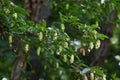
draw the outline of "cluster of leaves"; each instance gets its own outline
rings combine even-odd
[[[94,36],[96,35],[91,33],[93,32],[94,34],[95,29],[96,31],[95,27],[98,29],[97,27],[100,22],[108,20],[108,15],[110,15],[109,12],[110,12],[114,9],[116,9],[118,13],[118,17],[120,13],[120,8],[118,4],[119,4],[119,0],[98,0],[93,2],[92,0],[64,0],[66,1],[61,0],[57,1],[53,1],[51,0],[52,7],[53,13],[51,14],[57,15],[53,17],[53,20],[57,19],[60,23],[59,18],[54,18],[60,14],[58,14],[60,11],[65,18],[65,19],[67,18],[68,19],[63,21],[65,26],[65,32],[73,39],[71,40],[76,39],[81,42],[81,40],[83,44],[85,40],[87,44],[90,43],[91,45],[91,42],[95,44],[96,40],[95,40],[96,38],[92,36]],[[116,77],[120,77],[119,75],[120,73],[118,71],[120,67],[119,68],[119,64],[118,66],[119,60],[117,60],[112,56],[119,56],[120,43],[118,42],[120,41],[119,36],[120,35],[119,30],[120,32],[119,24],[119,20],[117,20],[117,24],[115,21],[115,25],[116,23],[117,25],[114,32],[114,36],[111,41],[112,42],[110,54],[106,60],[103,66],[102,67],[106,69],[106,71],[108,74],[108,79],[112,78],[114,80],[120,80]],[[97,36],[101,39],[103,38],[103,35],[99,34]],[[79,24],[77,23],[81,24],[78,26],[77,24],[77,27],[72,23]],[[86,62],[89,63],[89,58],[86,58]],[[84,36],[84,32],[81,30],[84,30],[84,28],[86,32]],[[56,23],[53,22],[54,26]],[[93,29],[88,29],[90,28],[95,28]],[[88,33],[86,36],[87,31]],[[85,38],[82,37],[85,36]],[[72,22],[71,20],[72,17]],[[101,35],[102,37],[100,37]],[[79,46],[81,46],[80,44]],[[85,27],[86,26],[88,27]],[[82,29],[81,28],[82,26]],[[86,38],[88,39],[85,39]]]
[[[15,46],[10,43],[14,42],[15,39],[17,39],[21,40],[24,44],[25,49],[24,49],[28,59],[30,58],[30,51],[31,47],[34,47],[36,51],[35,51],[37,55],[40,59],[43,66],[42,78],[43,77],[44,77],[48,79],[55,80],[55,79],[66,80],[81,79],[86,73],[91,72],[91,76],[95,71],[99,76],[103,76],[103,71],[98,68],[95,67],[91,68],[86,65],[80,60],[78,56],[74,51],[73,47],[74,46],[70,45],[72,39],[71,34],[74,38],[79,38],[80,39],[82,44],[81,47],[83,47],[85,43],[86,44],[87,44],[92,41],[95,43],[100,39],[104,39],[104,35],[97,33],[96,29],[98,25],[97,24],[91,25],[87,25],[81,24],[81,22],[78,17],[72,16],[65,16],[60,13],[60,20],[62,20],[58,23],[57,21],[57,26],[58,24],[60,28],[57,28],[54,24],[50,27],[46,27],[46,23],[44,20],[42,24],[35,24],[34,22],[26,20],[26,15],[28,15],[28,13],[23,9],[8,0],[1,0],[0,5],[0,19],[1,17],[0,23],[0,27],[4,26],[3,27],[5,28],[4,32],[6,37],[3,37],[3,35],[0,35],[1,36],[0,43],[2,43],[4,40],[3,47],[1,44],[0,46],[1,47],[0,52],[0,57],[5,57],[5,59],[1,58],[5,63],[0,63],[0,65],[9,68],[9,73],[11,69],[8,65],[12,66],[12,62],[14,58],[15,60],[16,55],[15,52],[16,46]],[[68,30],[66,32],[63,30],[66,30],[68,26],[71,27],[71,26],[74,28],[71,28],[77,30],[78,33],[79,37],[74,37],[76,35],[74,34],[73,36],[72,32],[67,32]],[[1,73],[0,71],[0,77],[7,76],[5,77],[10,77],[10,72],[9,74],[6,70],[5,73]],[[13,49],[10,49],[10,45],[14,46]],[[90,45],[87,45],[87,48],[89,48]],[[7,59],[11,59],[12,58],[11,62]],[[0,66],[0,70],[2,69]]]
[[[104,11],[105,8],[104,8],[106,4],[102,4],[101,1],[89,2],[91,1],[83,1],[85,0],[81,1],[78,0],[74,1],[67,0],[65,1],[51,1],[52,9],[54,13],[51,13],[57,16],[53,16],[51,15],[53,19],[54,20],[55,20],[54,17],[58,16],[60,13],[60,18],[56,18],[58,22],[54,22],[53,20],[52,24],[53,25],[59,26],[57,25],[63,23],[65,27],[65,32],[69,35],[72,40],[77,40],[81,43],[82,43],[81,46],[83,46],[82,44],[83,44],[87,43],[86,46],[88,46],[86,47],[91,46],[87,44],[89,43],[93,43],[95,45],[98,41],[99,39],[103,40],[106,36],[102,35],[103,34],[98,33],[99,27],[99,23],[104,19],[103,17],[107,18],[106,17],[107,13],[105,12]]]
[[[91,25],[82,24],[79,18],[75,16],[65,16],[61,14],[60,13],[60,17],[62,22],[66,27],[65,26],[65,30],[67,33],[72,39],[72,40],[75,39],[79,40],[81,43],[82,48],[83,47],[85,43],[87,48],[91,46],[92,45],[87,44],[89,43],[93,43],[93,45],[97,44],[98,40],[103,40],[103,39],[108,37],[104,35],[97,32],[98,26],[99,26],[98,23]],[[72,31],[75,31],[75,33],[72,33]],[[70,29],[72,30],[69,30]]]

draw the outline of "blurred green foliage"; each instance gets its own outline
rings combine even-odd
[[[107,20],[107,15],[108,17],[110,10],[116,8],[118,11],[118,16],[119,14],[119,8],[118,0],[107,0],[103,3],[102,4],[100,0],[95,1],[89,0],[64,0],[66,1],[60,0],[50,0],[51,12],[49,19],[50,23],[49,21],[48,26],[44,20],[41,24],[35,24],[34,22],[27,20],[26,16],[29,14],[22,8],[18,6],[19,5],[23,5],[23,2],[20,3],[14,0],[1,0],[0,5],[0,29],[4,28],[4,33],[3,35],[0,31],[0,78],[6,77],[6,78],[10,79],[11,69],[14,61],[16,57],[17,56],[15,51],[17,47],[16,45],[12,45],[11,42],[17,39],[21,40],[24,43],[25,47],[25,53],[29,64],[29,59],[31,58],[30,51],[32,51],[33,50],[29,47],[36,47],[35,52],[40,59],[43,66],[43,69],[41,78],[43,78],[47,80],[54,80],[58,79],[63,80],[72,80],[83,79],[83,77],[88,73],[92,74],[91,75],[91,80],[92,80],[92,75],[95,71],[97,75],[97,76],[102,78],[103,80],[106,75],[108,79],[119,80],[119,74],[120,74],[119,70],[120,66],[117,65],[119,61],[114,58],[114,56],[119,55],[120,44],[119,41],[119,30],[120,32],[119,25],[119,19],[116,23],[117,25],[114,33],[116,37],[111,40],[111,42],[115,40],[113,39],[118,39],[118,41],[111,45],[112,48],[110,52],[111,53],[105,61],[103,65],[102,64],[102,69],[99,67],[91,67],[84,63],[89,63],[89,59],[85,58],[84,59],[80,57],[76,53],[73,48],[77,46],[71,45],[72,41],[76,40],[80,42],[79,47],[80,48],[84,47],[86,49],[94,50],[95,47],[98,41],[98,40],[103,39],[107,36],[101,34],[97,31],[99,28],[98,23],[104,20]],[[17,5],[16,5],[12,2],[10,1],[14,1]],[[25,79],[28,75],[24,75]],[[14,46],[11,49],[10,45]],[[94,48],[91,48],[92,44]],[[89,54],[85,54],[89,56],[91,55]],[[24,73],[27,74],[27,72]]]

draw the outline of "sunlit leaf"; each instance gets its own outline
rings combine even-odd
[[[82,75],[84,75],[92,70],[89,68],[84,68],[81,72]]]

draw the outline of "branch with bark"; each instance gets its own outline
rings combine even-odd
[[[116,10],[112,10],[109,15],[108,18],[109,16],[109,20],[108,21],[104,21],[99,25],[100,27],[100,33],[101,33],[107,36],[108,38],[103,39],[105,40],[101,40],[101,44],[100,47],[96,52],[93,59],[92,60],[91,64],[89,65],[92,66],[98,66],[102,64],[107,56],[109,52],[110,46],[110,39],[113,35],[113,33],[115,25],[114,21],[117,20],[118,16],[117,18],[117,11]]]
[[[21,40],[17,40],[16,39],[15,44],[17,43],[16,54],[16,58],[14,62],[14,64],[12,70],[11,76],[11,80],[22,80],[22,72],[25,71],[26,67],[26,57],[24,51],[24,45],[22,41]]]

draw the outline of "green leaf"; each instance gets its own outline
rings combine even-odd
[[[92,66],[91,71],[96,73],[97,75],[102,76],[103,76],[104,73],[103,70],[98,67],[93,67]]]
[[[20,13],[26,15],[28,15],[28,12],[24,9],[20,7],[15,5],[15,12]]]
[[[100,39],[103,40],[106,38],[108,38],[106,35],[98,33],[98,34],[95,35]]]
[[[46,27],[46,21],[44,20],[43,19],[41,24],[39,24],[43,27]]]

